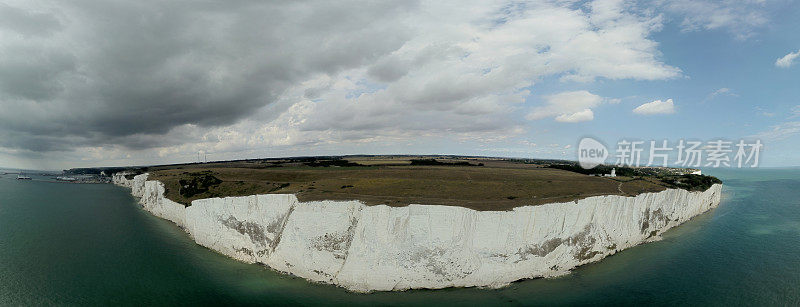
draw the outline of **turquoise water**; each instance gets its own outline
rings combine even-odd
[[[0,177],[0,305],[80,304],[85,305],[245,305],[286,304],[317,305],[562,305],[566,304],[741,305],[800,305],[800,169],[761,169],[744,171],[708,171],[726,182],[721,206],[667,233],[662,241],[635,247],[599,262],[578,268],[571,274],[557,279],[520,281],[502,289],[453,289],[364,294],[352,294],[334,286],[315,284],[274,272],[264,267],[236,262],[197,245],[179,228],[140,210],[126,189],[110,185],[90,185],[18,181],[11,175]]]

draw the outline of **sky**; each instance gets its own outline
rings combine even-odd
[[[800,166],[800,23],[800,3],[788,0],[526,1],[298,1],[0,0],[0,167],[39,169],[157,164],[270,157],[361,154],[448,154],[537,158],[575,159],[579,139],[590,135],[612,148],[621,140],[758,140],[763,143],[761,166]]]

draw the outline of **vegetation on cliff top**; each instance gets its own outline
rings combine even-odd
[[[681,188],[689,190],[702,190],[719,181],[713,177],[690,175],[662,176],[644,175],[617,167],[617,177],[588,176],[563,165],[564,161],[541,161],[468,157],[374,156],[362,156],[346,158],[314,157],[205,163],[148,167],[141,170],[151,173],[150,178],[164,182],[166,198],[187,205],[193,200],[203,198],[275,193],[293,193],[302,201],[329,200],[360,200],[370,205],[383,204],[394,206],[417,204],[461,206],[478,210],[508,210],[520,206],[572,201],[596,195],[618,195],[631,196],[647,192],[657,192],[669,188]],[[594,172],[609,172],[602,167]]]
[[[223,182],[214,176],[212,171],[207,170],[200,172],[184,172],[182,178],[178,180],[179,186],[178,193],[185,198],[190,198],[196,195],[208,192],[210,188],[214,187]]]
[[[722,184],[721,180],[713,176],[689,174],[685,173],[685,170],[672,168],[654,167],[640,167],[636,168],[632,167],[607,165],[600,165],[591,169],[584,169],[574,162],[567,162],[563,163],[556,163],[548,165],[548,167],[589,175],[601,175],[608,174],[615,168],[616,175],[622,177],[655,179],[666,187],[671,188],[685,189],[691,191],[705,191],[714,184]]]
[[[685,189],[691,191],[705,191],[713,185],[722,183],[722,181],[715,177],[703,175],[685,174],[686,175],[674,176],[665,176],[659,179],[672,188],[676,188]]]

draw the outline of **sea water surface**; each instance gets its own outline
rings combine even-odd
[[[580,267],[565,277],[520,281],[501,289],[455,289],[355,294],[334,286],[309,283],[302,279],[280,274],[262,266],[240,263],[195,244],[181,229],[140,209],[127,189],[107,184],[71,184],[16,180],[14,174],[0,177],[0,305],[265,305],[288,304],[311,305],[597,305],[642,304],[661,305],[800,305],[800,169],[758,169],[754,170],[706,170],[724,180],[723,199],[719,207],[666,233],[663,240],[629,249],[596,263]]]

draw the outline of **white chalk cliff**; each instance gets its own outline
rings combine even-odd
[[[129,181],[122,173],[112,177],[115,184],[129,187],[145,210],[175,223],[187,231],[197,243],[243,262],[264,264],[276,270],[319,282],[334,284],[358,292],[474,286],[500,287],[521,279],[560,275],[577,266],[602,259],[619,251],[657,238],[663,232],[717,206],[720,201],[722,185],[716,184],[702,193],[673,189],[630,197],[612,195],[591,197],[571,202],[519,207],[509,211],[479,211],[453,206],[411,205],[403,207],[367,206],[358,201],[328,201],[300,202],[292,194],[272,194],[194,200],[189,208],[163,197],[164,187],[160,181],[147,181],[147,174],[138,175]]]

